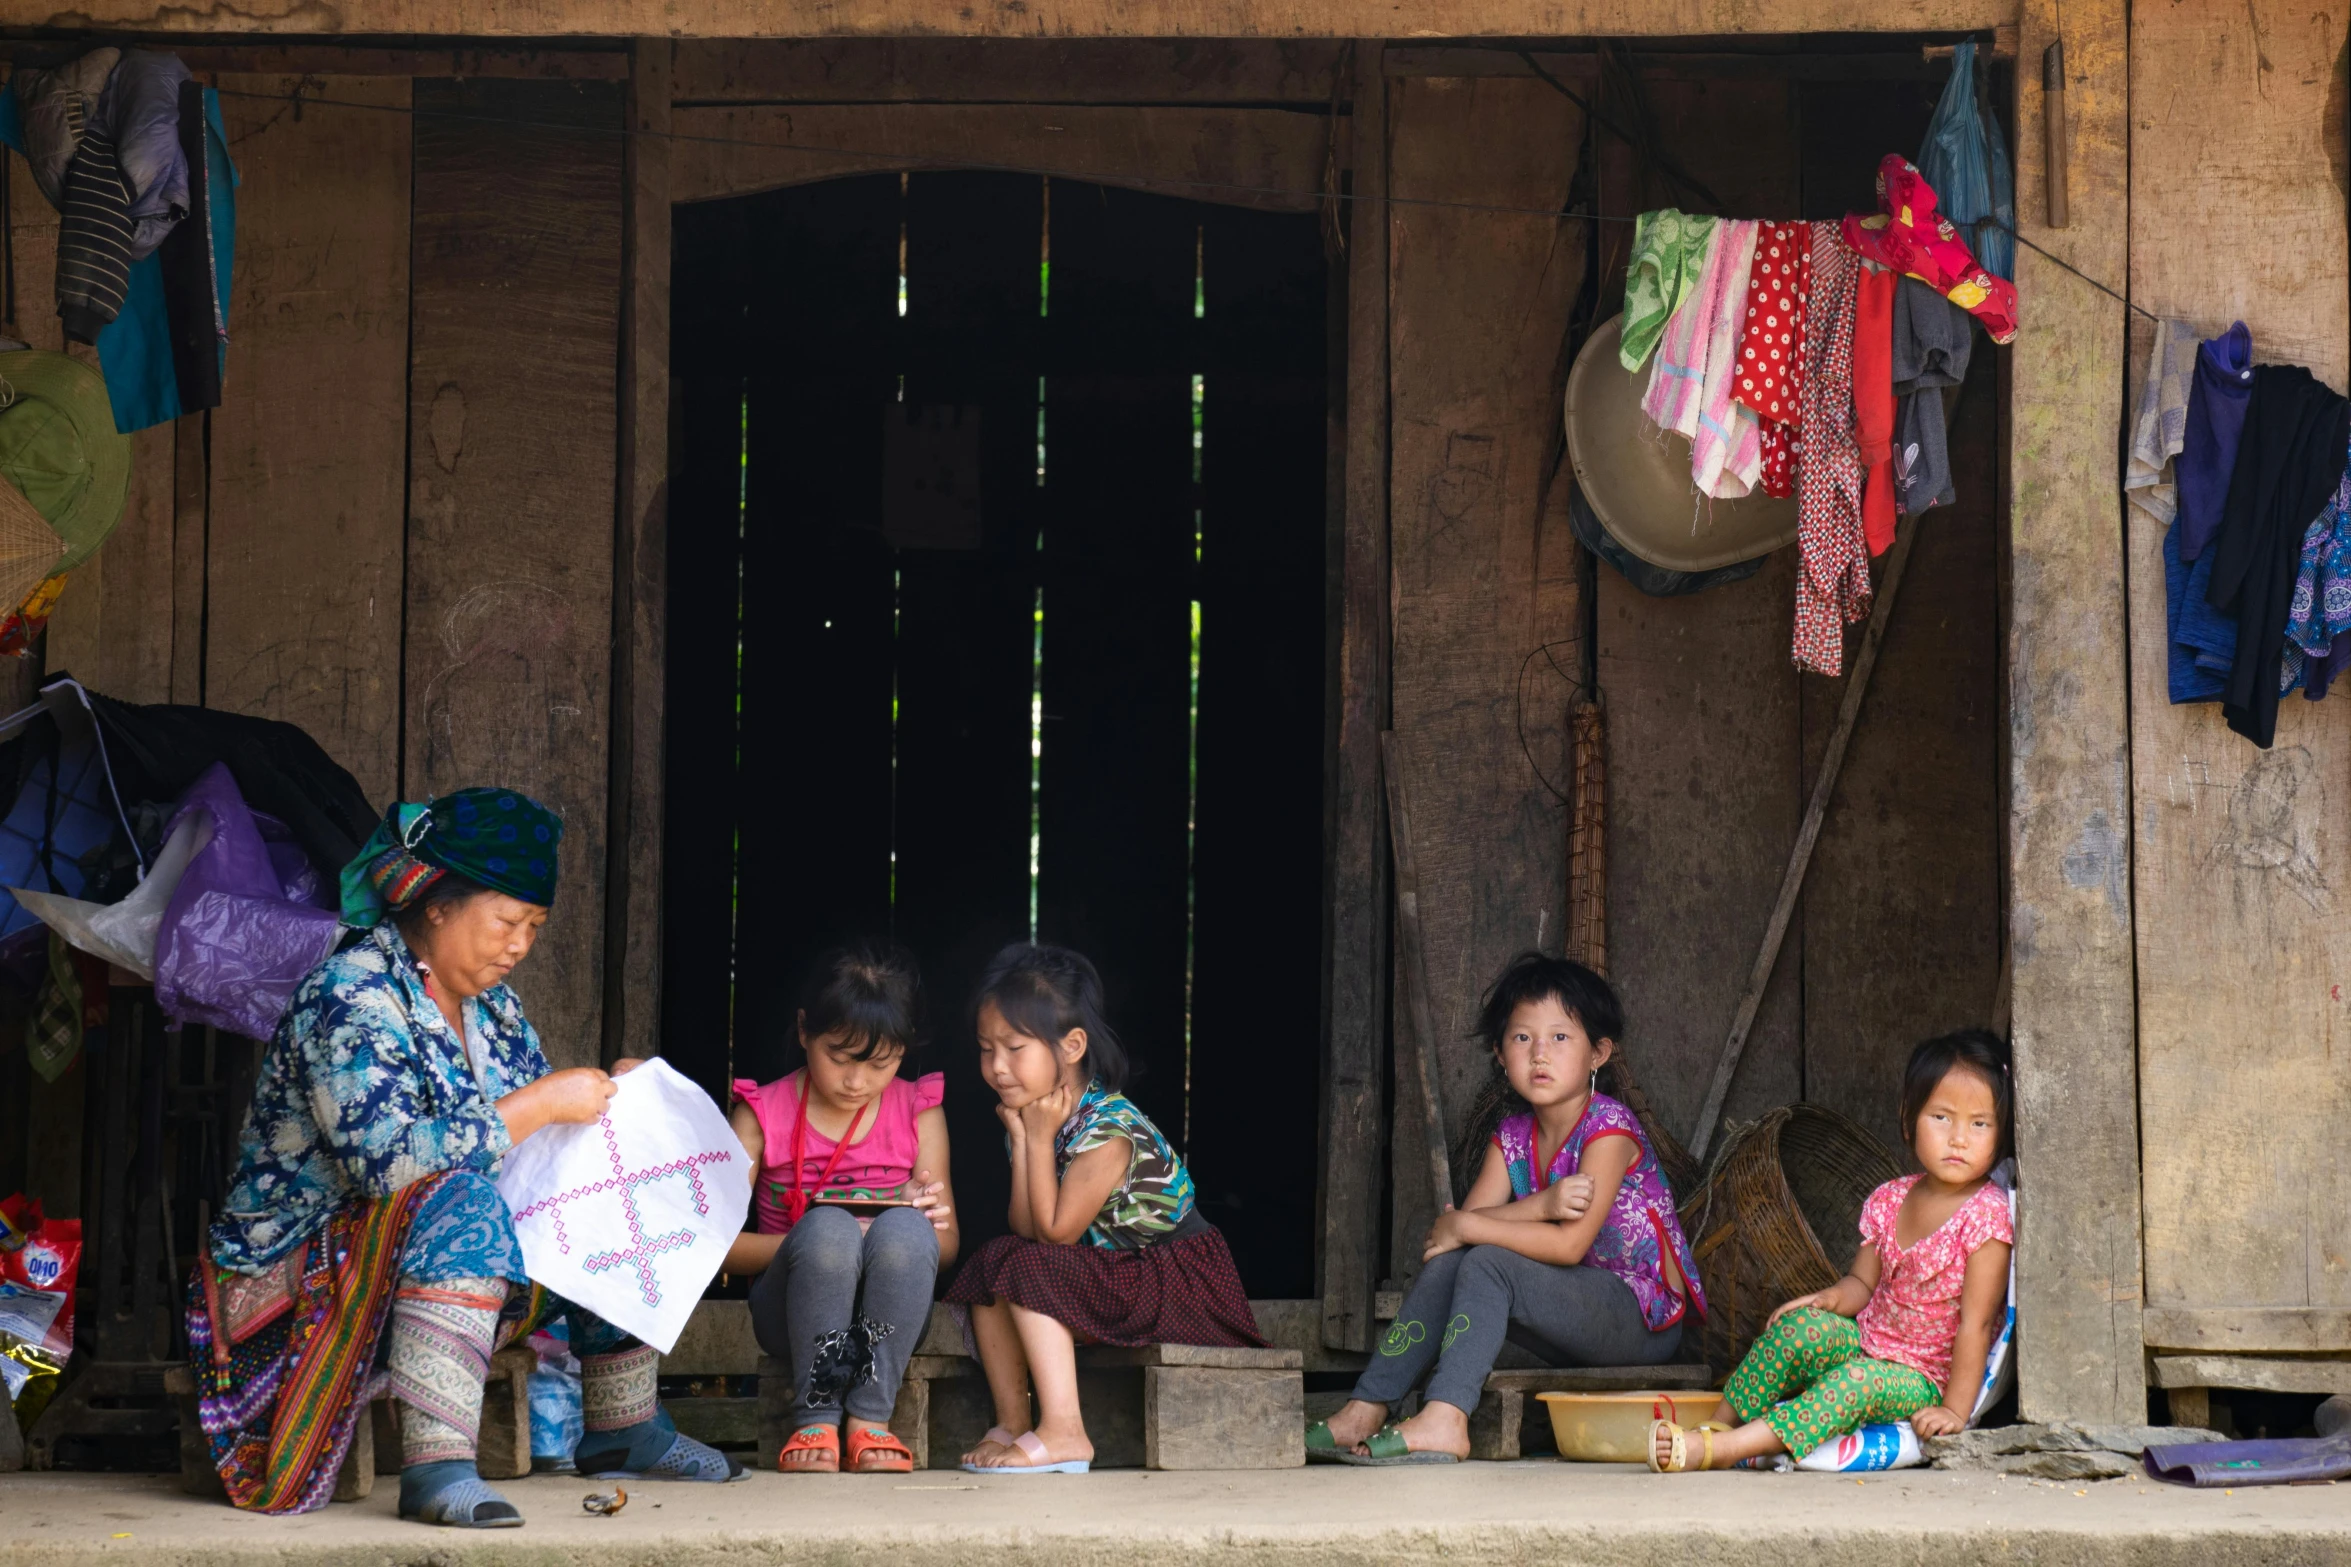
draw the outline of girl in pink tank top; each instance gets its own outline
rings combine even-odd
[[[794,1432],[775,1460],[783,1472],[902,1472],[911,1468],[911,1450],[886,1426],[910,1355],[925,1333],[938,1272],[955,1258],[959,1236],[951,1197],[942,1074],[902,1077],[902,1065],[919,1042],[920,983],[911,957],[897,947],[872,945],[827,953],[804,988],[795,1027],[805,1066],[771,1083],[737,1080],[730,1119],[755,1168],[755,1224],[729,1248],[728,1272],[757,1275],[749,1296],[755,1334],[765,1354],[789,1363],[794,1381]]]

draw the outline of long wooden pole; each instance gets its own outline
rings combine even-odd
[[[1836,725],[1825,749],[1810,803],[1793,848],[1763,941],[1737,1009],[1689,1144],[1691,1155],[1704,1166],[1733,1078],[1774,969],[1869,684],[1918,527],[1915,517],[1902,524],[1876,591],[1872,613],[1853,663]]]
[[[1454,1205],[1453,1187],[1440,1096],[1433,1059],[1436,1039],[1421,924],[1414,845],[1405,781],[1407,766],[1404,742],[1392,731],[1381,732],[1382,758],[1394,864],[1398,953],[1409,999],[1409,1044],[1421,1096],[1427,1167],[1437,1214]]]

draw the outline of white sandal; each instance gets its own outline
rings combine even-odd
[[[983,1475],[994,1474],[1020,1475],[1043,1474],[1084,1474],[1090,1472],[1090,1460],[1051,1461],[1048,1447],[1031,1431],[1012,1438],[1008,1444],[1030,1460],[1027,1465],[979,1465],[967,1461],[959,1465],[964,1472]]]

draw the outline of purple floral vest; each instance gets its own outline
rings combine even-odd
[[[1653,1332],[1678,1322],[1691,1305],[1703,1319],[1707,1308],[1692,1255],[1681,1228],[1668,1184],[1633,1111],[1617,1100],[1597,1093],[1538,1183],[1535,1174],[1535,1122],[1532,1112],[1507,1117],[1498,1126],[1494,1141],[1504,1154],[1514,1198],[1523,1199],[1579,1171],[1584,1152],[1592,1143],[1611,1136],[1630,1137],[1640,1152],[1624,1177],[1610,1211],[1584,1261],[1622,1279],[1633,1291]]]

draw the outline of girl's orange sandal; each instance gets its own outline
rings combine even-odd
[[[841,1455],[839,1434],[833,1426],[812,1425],[796,1430],[777,1455],[777,1469],[784,1473],[813,1473],[830,1474],[839,1472]]]
[[[853,1473],[910,1473],[913,1466],[911,1450],[884,1426],[856,1425],[845,1428],[848,1470]]]
[[[1647,1442],[1646,1461],[1651,1472],[1666,1473],[1685,1472],[1693,1468],[1709,1470],[1712,1466],[1712,1437],[1718,1426],[1705,1424],[1686,1430],[1672,1421],[1660,1419],[1651,1422]],[[1690,1464],[1687,1443],[1693,1435],[1703,1440],[1703,1456],[1696,1465]],[[1658,1439],[1661,1432],[1669,1437],[1666,1458],[1661,1462],[1658,1456]]]

